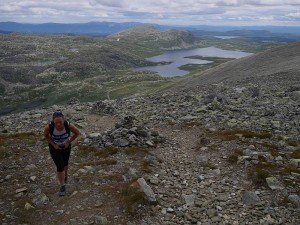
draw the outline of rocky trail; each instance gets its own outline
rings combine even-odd
[[[0,197],[0,218],[2,224],[124,224],[128,225],[149,224],[300,224],[300,185],[299,95],[300,91],[298,77],[293,73],[289,79],[279,80],[277,76],[266,78],[265,82],[253,84],[238,82],[228,84],[224,83],[198,88],[165,93],[157,95],[91,103],[82,103],[72,100],[69,105],[48,107],[0,117]],[[42,140],[42,132],[52,113],[57,108],[62,109],[70,121],[80,127],[83,136],[73,147],[70,163],[69,178],[66,197],[57,197],[58,187],[54,165],[49,154],[46,142]]]

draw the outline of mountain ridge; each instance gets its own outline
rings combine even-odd
[[[9,22],[0,22],[0,31],[19,32],[26,32],[33,33],[31,32],[44,33],[62,33],[85,34],[106,35],[118,32],[122,30],[127,29],[132,27],[143,26],[147,26],[151,25],[161,30],[174,29],[180,29],[197,30],[210,31],[225,32],[235,30],[266,30],[277,33],[283,33],[300,34],[300,29],[296,29],[297,27],[268,26],[215,26],[203,25],[193,26],[185,25],[187,26],[171,25],[162,25],[150,23],[130,22],[119,23],[115,22],[110,22],[102,21],[104,22],[93,21],[85,23],[51,23],[53,22],[37,24],[29,23],[23,23],[13,22],[7,21]]]

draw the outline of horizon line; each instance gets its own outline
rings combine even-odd
[[[24,22],[8,21],[0,21],[0,23],[8,23],[27,24],[37,25],[48,24],[78,24],[97,23],[110,23],[121,24],[128,23],[147,24],[162,26],[179,27],[195,27],[199,26],[218,27],[300,27],[300,25],[256,25],[210,25],[206,24],[190,25],[177,25],[165,24],[151,23],[139,22],[135,21],[125,22],[103,21],[98,21],[78,22],[71,22],[67,23],[61,22],[50,22],[52,21],[39,23],[28,22]]]

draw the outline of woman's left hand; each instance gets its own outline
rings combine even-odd
[[[66,150],[68,148],[70,144],[69,141],[66,141],[64,144]]]

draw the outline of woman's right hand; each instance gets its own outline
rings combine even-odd
[[[61,147],[57,144],[54,144],[53,146],[55,150],[59,150],[60,148]]]

